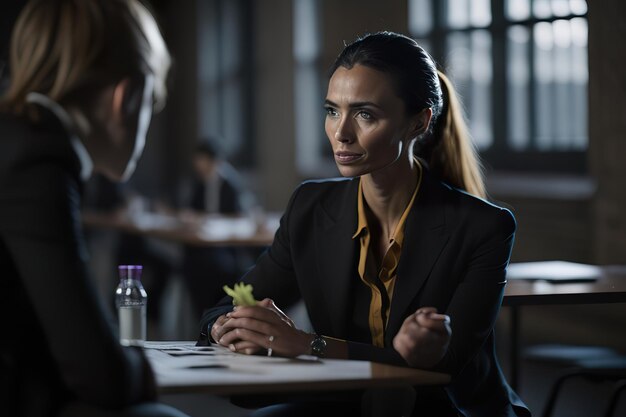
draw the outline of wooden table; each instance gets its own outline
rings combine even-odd
[[[519,308],[526,305],[553,305],[613,303],[626,302],[626,265],[619,265],[597,266],[558,261],[548,261],[546,262],[512,263],[508,268],[503,306],[509,306],[511,314],[511,343],[510,350],[511,376],[509,381],[514,389],[519,385],[520,314]]]
[[[85,211],[82,215],[83,223],[86,228],[115,230],[195,246],[217,246],[262,247],[271,245],[276,230],[279,224],[280,214],[276,213],[269,213],[261,219],[243,216],[208,215],[188,221],[179,216],[148,212],[131,215],[121,212],[107,212]]]
[[[160,393],[164,394],[183,393],[204,393],[220,395],[260,394],[275,393],[322,392],[376,388],[408,387],[418,385],[445,385],[451,380],[447,374],[362,361],[323,359],[305,356],[294,359],[236,354],[223,347],[212,345],[213,351],[204,351],[194,352],[194,349],[206,349],[206,347],[194,347],[195,342],[148,342],[145,351],[154,371]],[[167,347],[159,350],[154,347]]]

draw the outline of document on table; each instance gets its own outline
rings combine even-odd
[[[149,341],[144,343],[144,349],[151,349],[167,353],[172,356],[191,356],[195,355],[202,356],[209,356],[216,355],[220,350],[216,351],[215,347],[209,346],[198,346],[193,342],[166,342]]]
[[[150,362],[160,387],[170,389],[178,387],[240,385],[244,383],[249,385],[282,384],[322,381],[327,380],[331,374],[336,375],[338,380],[366,379],[371,377],[371,366],[369,362],[325,359],[321,360],[314,356],[305,355],[294,358],[268,357],[263,355],[246,355],[232,352],[228,349],[218,345],[204,346],[195,346],[195,342],[145,342],[144,351]]]

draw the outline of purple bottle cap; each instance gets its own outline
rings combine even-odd
[[[140,279],[141,277],[143,266],[141,265],[119,265],[118,267],[119,275],[120,279]]]

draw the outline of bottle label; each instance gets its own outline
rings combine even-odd
[[[146,339],[147,328],[146,321],[146,305],[138,305],[136,306],[120,306],[118,310],[119,318],[120,344],[127,346],[143,346],[144,342]]]

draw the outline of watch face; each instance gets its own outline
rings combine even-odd
[[[326,346],[327,344],[325,340],[321,336],[317,336],[311,343],[311,353],[316,356],[321,357],[325,355]]]

